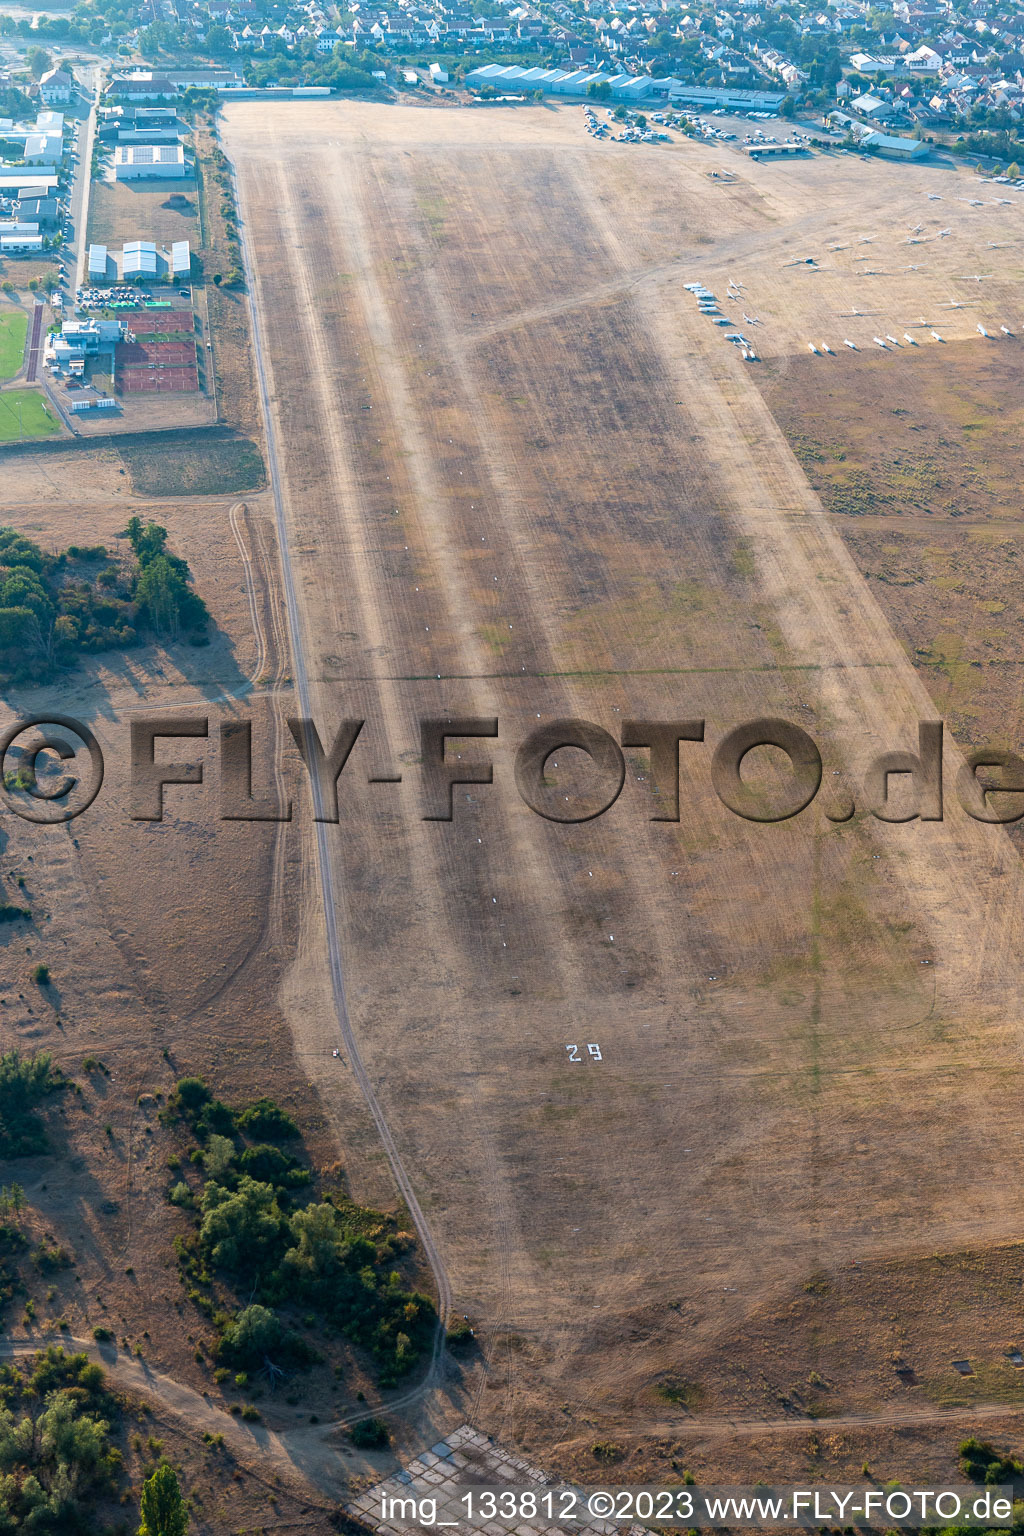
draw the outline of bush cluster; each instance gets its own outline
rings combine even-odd
[[[997,1486],[1010,1483],[1024,1476],[1024,1466],[1021,1461],[998,1450],[989,1443],[971,1437],[960,1445],[960,1467],[965,1476],[974,1482],[991,1486]]]
[[[0,1532],[30,1531],[41,1536],[62,1536],[96,1530],[96,1504],[115,1491],[123,1463],[120,1452],[111,1444],[111,1429],[120,1417],[118,1403],[106,1390],[104,1371],[83,1353],[68,1355],[62,1348],[51,1346],[23,1365],[0,1365]]]
[[[48,1052],[22,1058],[17,1048],[0,1055],[0,1157],[8,1158],[34,1156],[46,1152],[48,1144],[45,1129],[34,1108],[50,1094],[66,1086],[64,1077],[53,1068],[52,1059]]]
[[[140,630],[150,629],[157,635],[175,639],[182,630],[204,635],[208,619],[204,602],[191,590],[188,564],[166,550],[167,531],[133,516],[125,532],[134,555],[131,561],[109,563],[105,546],[71,546],[60,554],[50,554],[11,527],[0,527],[0,684],[44,681],[56,670],[71,664],[79,653],[128,648],[138,642]]]
[[[225,227],[229,267],[226,275],[218,272],[213,275],[213,281],[218,286],[237,288],[244,286],[244,277],[237,207],[230,163],[223,150],[213,145],[208,158],[212,179],[222,194],[220,207]]]
[[[295,1154],[278,1144],[300,1140],[294,1120],[266,1097],[237,1112],[215,1096],[200,1077],[182,1078],[169,1100],[166,1118],[186,1125],[197,1143],[191,1154],[192,1165],[203,1171],[196,1188],[177,1178],[167,1197],[180,1208],[194,1212],[195,1230],[178,1246],[186,1271],[194,1281],[245,1295],[249,1304],[235,1315],[217,1310],[197,1288],[192,1295],[206,1301],[219,1332],[217,1356],[222,1368],[273,1371],[309,1362],[316,1354],[300,1335],[285,1325],[277,1310],[290,1301],[306,1306],[375,1358],[382,1386],[394,1384],[432,1345],[437,1316],[430,1299],[410,1289],[396,1265],[413,1244],[387,1215],[358,1206],[340,1192],[318,1200],[310,1195],[311,1172]]]

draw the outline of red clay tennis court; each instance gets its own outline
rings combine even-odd
[[[154,334],[172,332],[192,332],[194,328],[194,316],[192,310],[147,310],[131,307],[113,306],[115,313],[127,323],[132,331],[138,334]]]
[[[117,377],[117,388],[123,394],[199,392],[198,375],[195,368],[179,367],[166,369],[129,369],[119,373]]]
[[[144,367],[153,364],[160,366],[195,366],[196,360],[195,346],[193,342],[166,341],[162,342],[122,342],[116,346],[116,364],[118,368]]]

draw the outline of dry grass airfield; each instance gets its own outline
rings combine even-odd
[[[724,1475],[747,1468],[747,1441],[714,1442],[716,1422],[836,1415],[853,1445],[858,1414],[880,1420],[870,1445],[918,1417],[923,1435],[894,1446],[891,1473],[952,1448],[958,1431],[927,1420],[962,1352],[991,1372],[993,1402],[1024,1402],[1002,1350],[1020,1341],[1020,1286],[997,1281],[1024,1214],[1018,1117],[1022,996],[1020,859],[1004,831],[970,822],[952,795],[958,751],[947,743],[948,811],[944,824],[831,823],[826,816],[879,750],[916,745],[916,722],[938,712],[758,390],[759,376],[783,392],[812,339],[834,346],[821,380],[868,363],[845,348],[925,318],[967,354],[978,318],[1015,325],[1021,215],[966,172],[825,158],[768,167],[696,143],[651,150],[587,140],[578,107],[499,112],[260,102],[228,107],[221,136],[237,174],[265,348],[305,652],[321,734],[351,715],[368,720],[345,774],[341,827],[331,830],[349,1005],[366,1066],[447,1268],[456,1307],[480,1326],[485,1361],[467,1366],[451,1412],[570,1465],[598,1438],[630,1446],[650,1428]],[[682,822],[655,823],[645,753],[629,754],[626,788],[611,813],[578,827],[548,824],[520,803],[511,777],[515,748],[538,722],[569,715],[618,731],[621,718],[707,717],[707,744],[682,746]],[[820,801],[793,822],[759,827],[730,815],[710,793],[710,751],[728,727],[767,712],[801,722],[821,745],[826,772]],[[458,791],[452,824],[420,820],[418,719],[435,714],[499,716],[499,741],[458,745],[464,760],[494,760],[494,785]],[[326,1100],[352,1091],[337,1060],[311,887],[290,1022]],[[723,297],[729,277],[745,284],[743,303],[725,308],[768,362],[751,367],[699,313],[682,284],[701,278]],[[371,1141],[344,1150],[356,1194],[387,1199],[387,1167]],[[942,348],[925,332],[914,358],[878,353],[877,367],[913,367]],[[778,1430],[777,1466],[803,1466],[807,1446]],[[567,1044],[599,1044],[602,1060],[570,1064]],[[980,308],[938,308],[964,290]],[[982,1280],[957,1292],[961,1263]],[[666,1380],[696,1411],[665,1401]],[[366,780],[403,771],[400,787]],[[969,286],[956,273],[997,274]]]

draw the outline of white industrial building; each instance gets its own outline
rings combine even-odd
[[[0,135],[4,140],[23,146],[22,157],[26,162],[35,165],[44,163],[52,167],[61,161],[64,150],[63,139],[64,117],[60,112],[42,111],[37,114],[35,125],[17,124],[11,119],[0,119]]]
[[[668,93],[669,102],[709,109],[717,108],[730,109],[736,112],[777,112],[788,93],[748,90],[689,86],[673,80]]]
[[[141,179],[180,179],[187,175],[183,146],[179,144],[118,144],[115,153],[115,180],[122,181]]]
[[[57,183],[56,175],[39,176],[35,174],[29,177],[22,168],[12,172],[8,170],[0,170],[0,195],[21,201],[33,198],[46,198],[55,194]]]
[[[147,241],[133,241],[125,244],[123,248],[122,261],[123,267],[122,276],[125,281],[129,281],[156,277],[158,269],[156,243]]]
[[[625,101],[641,100],[651,95],[659,83],[646,76],[615,75],[583,69],[569,71],[536,67],[504,66],[489,64],[470,71],[465,78],[468,85],[488,85],[518,94],[524,91],[540,90],[547,94],[587,95],[590,85],[608,83],[612,98]]]
[[[186,240],[173,243],[169,252],[152,241],[135,240],[124,244],[118,254],[104,244],[94,243],[89,245],[87,268],[90,283],[157,281],[170,277],[188,280],[191,272],[191,244]]]
[[[840,111],[833,111],[827,117],[826,124],[832,131],[848,133],[860,148],[869,148],[887,158],[908,159],[917,160],[929,154],[928,145],[922,141],[883,133]]]
[[[472,70],[466,74],[466,85],[487,85],[514,93],[539,89],[547,94],[587,96],[592,85],[607,84],[611,98],[625,102],[661,100],[706,108],[721,107],[741,111],[777,111],[786,96],[785,92],[752,91],[693,87],[675,77],[656,77],[615,74],[581,68],[573,71],[490,64]]]
[[[88,257],[87,262],[89,281],[104,281],[108,273],[108,250],[105,244],[91,243],[88,248]]]
[[[59,133],[41,133],[35,132],[25,135],[24,161],[28,164],[36,165],[40,164],[55,165],[61,161],[63,154],[63,135]]]

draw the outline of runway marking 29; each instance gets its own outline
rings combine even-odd
[[[576,1044],[567,1044],[565,1048],[571,1062],[580,1062],[587,1059],[579,1055],[580,1047]],[[596,1061],[603,1060],[601,1049],[598,1044],[588,1044],[586,1048],[589,1058]]]

